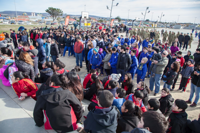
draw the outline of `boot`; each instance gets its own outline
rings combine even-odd
[[[186,91],[186,87],[183,87],[183,90],[181,91],[185,92]]]
[[[185,101],[186,103],[191,104],[191,102],[192,101],[189,100]]]
[[[193,102],[194,103],[189,106],[191,107],[196,107],[197,105],[197,104]]]

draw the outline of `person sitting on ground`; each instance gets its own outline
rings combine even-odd
[[[168,132],[173,133],[185,133],[186,126],[187,120],[187,116],[188,116],[186,112],[185,111],[187,108],[188,107],[186,102],[185,101],[180,99],[176,99],[172,107],[172,112],[169,117],[168,119],[169,123],[169,125]]]
[[[139,108],[143,111],[141,112],[146,112],[147,110],[142,101],[143,97],[144,97],[143,93],[139,90],[137,91],[133,94],[128,95],[126,98],[126,100],[131,100],[136,106],[141,107]]]
[[[157,99],[153,98],[152,100],[151,98],[148,102],[148,111],[155,111],[162,114],[163,113],[159,110],[160,104],[160,103]]]
[[[36,126],[40,127],[44,125],[46,130],[53,129],[57,132],[69,132],[77,129],[77,124],[76,124],[81,118],[83,113],[82,106],[80,102],[74,94],[67,89],[63,91],[62,85],[66,83],[65,82],[62,77],[62,75],[58,75],[54,74],[50,79],[50,81],[47,89],[43,90],[35,105],[33,113],[34,119]],[[44,119],[43,110],[47,120],[45,124],[44,123]],[[55,119],[57,118],[63,118],[61,119]]]
[[[86,132],[99,133],[105,133],[107,132],[112,133],[116,133],[117,125],[117,121],[118,113],[115,107],[112,106],[113,100],[113,95],[110,91],[106,90],[102,90],[104,91],[100,91],[97,96],[98,106],[95,106],[95,109],[89,112],[87,116],[87,118],[84,122],[84,129]]]
[[[143,112],[140,122],[138,124],[137,128],[133,129],[130,133],[166,133],[166,131],[168,127],[168,123],[164,116],[161,114],[157,112],[153,111],[148,111],[144,113]]]
[[[148,104],[149,94],[151,92],[149,88],[144,82],[145,81],[140,81],[137,85],[137,89],[134,91],[138,91],[138,90],[142,92],[144,96],[142,100],[145,107],[147,107]]]
[[[37,77],[38,74],[39,76],[38,62],[38,56],[37,58],[38,50],[36,49],[31,49],[33,50],[29,50],[28,52],[32,59],[33,59],[34,63],[34,68],[35,76]]]
[[[130,73],[126,73],[125,76],[125,78],[123,82],[122,83],[122,89],[123,87],[126,92],[126,95],[128,95],[132,93],[134,93],[134,86],[132,78],[132,75]]]
[[[108,89],[106,90],[109,90],[113,95],[114,98],[115,96],[115,94],[118,87],[118,82],[114,80],[110,80],[108,84]]]
[[[95,69],[91,69],[89,74],[87,74],[87,75],[84,79],[83,84],[83,88],[86,89],[86,86],[89,81],[90,79],[91,81],[91,76],[94,74],[96,74],[96,70]]]
[[[200,113],[198,119],[199,120],[192,120],[194,121],[188,120],[187,119],[186,128],[186,133],[200,133],[200,127],[199,129],[200,125]]]
[[[19,98],[19,100],[23,100],[27,97],[31,96],[35,101],[36,99],[36,93],[38,89],[38,88],[34,82],[30,79],[26,78],[29,76],[24,75],[21,71],[17,71],[13,73],[12,80],[12,87]]]
[[[53,68],[56,73],[58,74],[62,74],[66,72],[67,71],[63,68],[65,68],[65,64],[58,59],[57,58],[56,62],[54,62]]]
[[[117,88],[113,102],[113,104],[112,105],[117,107],[121,114],[121,107],[126,100],[125,101],[126,91],[122,88]]]
[[[43,69],[40,71],[40,79],[39,83],[45,83],[49,78],[50,77],[53,75],[53,69],[52,71],[51,67],[52,69],[51,62],[46,62],[42,65]]]
[[[120,132],[125,131],[129,132],[133,130],[135,127],[136,129],[141,118],[142,112],[138,106],[135,106],[133,102],[129,100],[127,100],[127,102],[126,100],[121,108],[122,114],[118,121],[118,124],[116,133],[122,133]]]

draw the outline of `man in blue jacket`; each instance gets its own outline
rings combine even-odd
[[[90,59],[90,64],[92,67],[92,69],[100,68],[98,67],[101,65],[102,61],[101,55],[98,53],[98,49],[96,48],[95,48],[93,49],[93,53]]]
[[[138,60],[136,56],[135,57],[136,51],[137,50],[131,50],[131,57],[132,63],[130,68],[128,72],[131,73],[132,77],[133,80],[134,78],[134,76],[137,70],[138,64]]]
[[[148,47],[149,41],[148,37],[147,39],[143,41],[142,46],[142,48],[147,47]]]
[[[121,37],[120,36],[119,40],[122,46],[123,44],[124,46],[124,39],[122,34]]]
[[[116,68],[118,60],[118,55],[117,50],[114,46],[112,49],[112,54],[110,59],[108,63],[109,66],[111,66],[111,74],[116,73],[117,73],[117,68]]]
[[[42,68],[42,63],[43,65],[46,61],[46,53],[44,48],[43,45],[44,44],[43,39],[38,39],[36,40],[36,44],[38,51],[38,56],[37,54],[38,58],[38,65],[40,70],[44,68]]]

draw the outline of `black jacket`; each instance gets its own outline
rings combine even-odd
[[[194,74],[194,71],[200,72],[200,70],[196,69],[192,72],[191,77],[191,83],[192,83],[198,87],[200,87],[200,75],[198,76]]]
[[[187,117],[187,113],[185,112],[180,112],[178,113],[171,113],[168,119],[169,119],[169,128],[171,128],[171,133],[186,133],[185,131],[186,127]]]
[[[187,55],[184,56],[185,62],[187,62],[189,60],[189,56]]]
[[[83,112],[81,104],[74,94],[72,93],[68,90],[63,90],[61,87],[57,88],[50,87],[46,90],[42,91],[41,95],[38,97],[34,110],[33,115],[34,113],[34,119],[37,126],[41,126],[44,124],[44,120],[43,110],[45,110],[50,123],[52,128],[57,132],[68,132],[73,131],[72,119],[75,119],[75,116],[78,122],[82,116],[82,114]],[[75,115],[74,117],[71,113],[72,108],[74,110]]]
[[[132,116],[125,114],[127,113],[122,113],[122,116],[119,118],[118,123],[117,129],[116,133],[120,133],[124,131],[131,132],[135,127],[136,129],[139,122],[139,120],[138,116]]]
[[[45,50],[43,46],[43,42],[44,43],[42,39],[38,39],[36,40],[38,44],[37,50],[38,48],[38,53],[37,57],[38,55],[38,61],[41,63],[39,64],[44,64],[42,63],[46,62],[46,54]]]
[[[118,113],[115,107],[110,107],[108,108],[100,109],[96,109],[89,112],[87,116],[87,118],[84,122],[84,128],[86,132],[97,133],[116,133],[117,125],[117,119]]]
[[[169,69],[171,70],[167,71],[168,72],[164,74],[163,79],[165,82],[166,80],[166,84],[171,85],[174,83],[174,79],[176,78],[177,72],[173,71],[175,70]]]
[[[200,53],[194,53],[193,57],[194,55],[195,67],[197,67],[197,66],[200,62]]]
[[[189,133],[200,133],[200,117],[198,120],[194,120],[194,121],[187,120],[186,127],[187,128],[186,132]]]
[[[33,82],[35,78],[35,74],[33,66],[21,60],[15,60],[15,63],[18,69],[18,71],[20,71],[24,73],[25,75],[29,76],[29,77]]]
[[[117,69],[121,69],[125,71],[128,71],[132,63],[131,59],[128,53],[120,53],[118,57],[117,68]]]
[[[58,40],[59,46],[60,48],[64,48],[65,46],[65,38],[64,37],[60,37]],[[62,44],[64,45],[61,45]]]
[[[50,68],[46,68],[40,71],[40,81],[41,83],[45,83],[48,79],[50,77],[53,75],[53,70]]]
[[[50,54],[54,56],[58,56],[56,57],[59,58],[59,54],[58,45],[56,44],[51,44],[50,50]]]
[[[150,32],[150,38],[154,38],[155,37],[155,33],[154,32]],[[145,37],[145,39],[146,39],[146,38]]]
[[[173,99],[171,94],[167,95],[166,97],[162,97],[159,99],[160,103],[160,108],[159,108],[162,113],[165,117],[168,117],[172,111],[172,107],[174,99]]]
[[[127,87],[128,90],[126,91],[126,95],[129,95],[130,93],[134,93],[134,83],[132,81]],[[126,85],[124,80],[122,83],[122,88],[125,88]]]
[[[179,35],[178,39],[180,43],[184,42],[184,36],[183,35]]]
[[[186,35],[184,41],[185,42],[189,42],[190,38],[190,36]]]
[[[65,41],[65,46],[69,47],[73,44],[71,44],[71,39],[70,38],[66,38]]]
[[[140,90],[143,94],[144,96],[142,100],[145,107],[146,106],[148,105],[149,95],[147,89],[137,89],[134,91],[136,91]]]

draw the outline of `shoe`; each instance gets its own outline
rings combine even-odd
[[[158,95],[156,94],[158,93],[154,93],[154,96]]]
[[[171,89],[169,90],[172,91],[175,89],[173,88]]]
[[[191,107],[196,107],[197,105],[197,104],[193,102],[194,103],[189,106]]]
[[[182,91],[185,92],[186,90],[185,86]]]
[[[79,67],[82,68],[82,66]]]
[[[191,102],[192,101],[189,100],[185,101],[186,103],[191,104]]]

